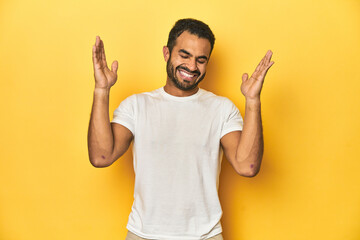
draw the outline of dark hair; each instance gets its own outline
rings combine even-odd
[[[171,30],[169,34],[167,45],[171,54],[172,50],[176,43],[176,39],[185,31],[187,31],[199,37],[200,38],[204,38],[210,41],[211,46],[210,55],[212,51],[214,46],[215,41],[215,37],[208,25],[198,20],[190,18],[186,18],[188,19],[181,19],[177,21]]]

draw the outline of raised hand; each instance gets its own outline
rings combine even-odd
[[[244,96],[245,96],[246,100],[260,100],[260,94],[266,74],[269,69],[274,63],[274,61],[269,61],[271,60],[272,52],[273,51],[269,50],[260,62],[254,72],[248,80],[248,74],[244,73],[242,77],[241,91]]]
[[[114,85],[117,79],[117,75],[118,63],[116,60],[112,63],[111,68],[111,70],[108,68],[106,60],[104,46],[103,42],[98,35],[97,37],[96,35],[96,40],[95,44],[92,49],[93,64],[94,70],[95,84],[95,88],[111,89],[109,88]]]

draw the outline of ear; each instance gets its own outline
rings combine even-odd
[[[167,62],[170,56],[169,48],[166,46],[163,47],[163,52],[164,60]]]

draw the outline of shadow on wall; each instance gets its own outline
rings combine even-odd
[[[237,174],[224,155],[222,162],[219,189],[219,196],[223,212],[222,223],[224,240],[238,240],[242,239],[242,229],[244,229],[244,224],[245,220],[243,214],[245,212],[249,213],[248,208],[256,208],[256,206],[247,206],[248,201],[248,194],[253,196],[260,193],[265,196],[269,195],[268,193],[272,191],[277,192],[272,176],[274,175],[275,169],[272,168],[269,157],[264,156],[261,169],[257,176],[250,178],[243,177]],[[248,193],[247,189],[253,189]],[[269,199],[263,199],[266,203]],[[242,195],[246,195],[247,197],[243,198]]]

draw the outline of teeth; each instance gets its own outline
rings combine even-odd
[[[184,75],[186,77],[194,77],[194,75],[189,74],[185,72],[181,71],[182,75]]]

